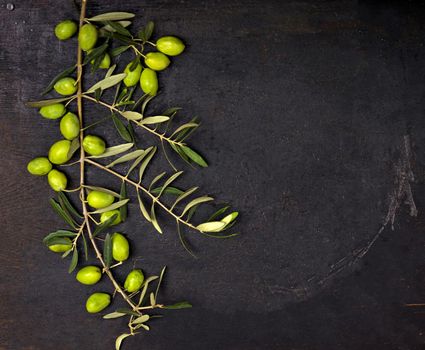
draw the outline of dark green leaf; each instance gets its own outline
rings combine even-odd
[[[103,232],[107,229],[112,226],[112,224],[118,216],[119,215],[115,213],[108,219],[101,223],[97,226],[96,227],[93,233],[93,235],[94,237]]]
[[[159,279],[155,293],[154,298],[156,301],[157,297],[160,287],[161,284],[166,270],[166,266],[165,265],[161,271]]]
[[[68,97],[58,98],[42,100],[38,101],[30,101],[25,104],[29,107],[40,108],[46,106],[53,105],[51,104],[61,103],[69,100],[74,96],[70,96]]]
[[[120,46],[115,48],[110,51],[111,56],[115,57],[116,56],[117,56],[128,50],[131,47],[128,45],[123,45],[125,46]]]
[[[85,56],[83,63],[84,65],[90,63],[90,62],[98,57],[102,56],[104,54],[108,47],[108,42],[105,42],[105,43],[98,47],[93,49],[92,51]]]
[[[166,173],[167,172],[163,172],[161,173],[154,178],[151,182],[149,186],[149,191],[150,191],[154,184],[160,180]]]
[[[111,235],[108,233],[105,238],[103,252],[103,256],[105,263],[106,267],[110,267],[112,263],[112,248]]]
[[[119,118],[114,114],[112,114],[112,119],[115,127],[122,139],[128,142],[132,142],[132,138],[129,132],[120,118]]]
[[[84,233],[81,234],[81,235],[83,243],[84,252],[85,256],[85,260],[88,261],[88,248],[86,239]]]
[[[158,223],[157,218],[156,220],[155,207],[155,202],[153,202],[151,209],[150,218],[151,216],[151,222],[154,227],[158,232],[162,234],[162,230]]]
[[[69,238],[67,237],[60,237],[56,236],[58,237],[53,237],[46,240],[45,238],[43,241],[47,246],[58,245],[69,245],[70,243]]]
[[[125,44],[133,45],[138,44],[135,42],[130,38],[121,34],[114,32],[116,33],[112,33],[112,37]]]
[[[211,215],[207,221],[211,221],[222,214],[226,212],[230,207],[231,206],[226,206],[222,208],[221,208]]]
[[[68,212],[76,217],[83,218],[83,216],[79,213],[78,212],[70,202],[67,197],[66,194],[62,192],[58,192],[58,199],[61,206],[68,211]]]
[[[172,107],[170,108],[169,108],[161,114],[164,115],[166,115],[171,117],[173,115],[178,111],[182,109],[181,107]]]
[[[51,245],[52,244],[47,244],[54,238],[70,237],[74,237],[78,234],[77,233],[65,230],[57,230],[57,231],[49,233],[46,237],[43,238],[43,243],[47,245]],[[70,241],[66,242],[69,243],[69,242]]]
[[[187,146],[181,146],[181,148],[186,155],[194,162],[202,167],[207,167],[208,165],[201,155],[200,155],[196,152]]]
[[[196,211],[199,206],[200,205],[196,205],[194,206],[188,211],[187,220],[188,221],[190,221],[193,216],[194,215]]]
[[[72,273],[76,267],[78,263],[78,250],[75,246],[73,253],[70,265],[68,271],[70,273]]]
[[[178,309],[191,308],[192,306],[189,302],[185,301],[181,301],[183,302],[179,302],[172,305],[165,306],[162,308],[169,309]]]
[[[150,161],[154,155],[156,151],[156,147],[153,147],[151,151],[146,157],[141,164],[139,170],[139,181],[140,183],[142,179],[145,171]]]
[[[193,187],[187,190],[178,197],[174,203],[171,208],[171,210],[182,200],[187,197],[191,194],[195,192],[199,187]]]
[[[131,72],[134,71],[140,62],[140,57],[138,54],[135,59],[132,61],[130,66],[129,69]]]
[[[53,79],[42,93],[43,96],[53,89],[54,86],[57,81],[72,74],[75,70],[76,68],[75,64],[74,66],[68,68],[53,78]]]
[[[145,42],[149,40],[153,33],[154,27],[154,22],[150,21],[149,21],[147,25],[138,32],[137,37]]]
[[[127,190],[126,183],[124,180],[121,185],[120,196],[120,200],[127,198]],[[127,217],[127,203],[119,208],[121,219],[123,221],[125,221]]]
[[[79,148],[80,147],[79,140],[78,138],[74,138],[71,142],[71,144],[68,153],[68,158],[71,159],[73,155]]]
[[[163,194],[165,194],[176,195],[176,196],[180,195],[184,193],[182,190],[175,187],[169,186],[163,190],[163,186],[162,186],[151,190],[150,192],[155,195],[158,195],[162,190]]]
[[[120,23],[111,21],[105,21],[105,24],[110,26],[114,30],[118,33],[120,34],[131,38],[132,36],[130,32],[123,26]]]
[[[60,205],[60,204],[55,201],[55,200],[51,198],[50,201],[50,203],[55,212],[67,223],[72,227],[75,228],[76,226],[76,224],[70,215],[66,212],[63,209]]]

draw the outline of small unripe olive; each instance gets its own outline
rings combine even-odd
[[[84,51],[88,51],[94,47],[97,41],[98,36],[98,32],[96,27],[92,24],[84,24],[80,29],[78,37],[79,45],[80,43],[80,48]]]
[[[114,198],[111,194],[95,190],[93,190],[88,194],[87,199],[88,203],[92,208],[99,209],[104,208],[110,205],[114,202]]]
[[[110,55],[107,53],[105,53],[105,54],[100,64],[99,63],[99,68],[104,69],[108,69],[110,67],[111,61]],[[94,64],[95,62],[95,61],[94,59],[89,63]]]
[[[91,295],[90,295],[86,302],[86,310],[90,313],[96,313],[101,311],[106,308],[110,304],[111,300],[110,294],[98,292]]]
[[[105,143],[102,138],[92,135],[86,135],[83,140],[83,147],[86,153],[90,155],[96,156],[100,155],[104,153],[106,147]]]
[[[156,44],[156,48],[161,52],[169,56],[176,56],[180,54],[184,51],[185,47],[184,43],[178,38],[173,36],[164,36],[157,40]]]
[[[144,281],[144,277],[143,272],[139,269],[135,269],[130,272],[126,278],[124,285],[124,287],[127,291],[131,293],[136,291],[140,289]]]
[[[27,168],[28,172],[32,174],[33,175],[40,175],[40,176],[48,174],[52,168],[52,165],[49,160],[45,157],[38,157],[33,159],[28,163]]]
[[[62,253],[67,251],[72,248],[72,244],[71,240],[67,237],[62,238],[70,243],[66,244],[58,244],[50,245],[48,248],[52,251],[58,253]]]
[[[115,214],[117,214],[117,215],[116,219],[112,222],[112,225],[116,225],[120,223],[121,223],[121,218],[120,211],[117,209],[109,211],[108,211],[101,214],[100,219],[100,220],[102,223],[109,219],[110,218]]]
[[[60,103],[56,103],[56,104],[49,105],[47,106],[43,106],[39,111],[39,112],[44,118],[51,119],[57,119],[64,115],[66,111],[66,109],[64,105]]]
[[[87,266],[82,268],[78,271],[78,272],[76,276],[77,281],[78,281],[83,284],[87,285],[91,285],[95,284],[101,279],[102,275],[101,270],[99,267],[95,266]]]
[[[66,40],[70,38],[76,33],[78,28],[76,23],[74,21],[70,20],[64,20],[56,25],[55,29],[55,33],[56,37],[60,40]]]
[[[148,67],[156,71],[160,71],[163,70],[169,66],[170,62],[169,58],[167,56],[160,52],[148,52],[150,53],[146,54],[145,63]]]
[[[70,159],[68,154],[70,149],[71,143],[69,140],[61,140],[56,142],[50,147],[48,155],[48,158],[52,164],[63,164],[65,163]]]
[[[73,113],[72,112],[68,112],[65,116],[63,116],[60,122],[60,130],[62,134],[66,139],[71,140],[75,138],[79,135],[80,129],[80,125],[78,117]]]
[[[124,84],[128,87],[134,86],[138,83],[143,68],[141,64],[139,63],[133,71],[129,71],[132,64],[132,62],[130,62],[126,67],[124,71],[127,75],[123,80]]]
[[[129,244],[128,240],[121,234],[119,233],[114,233],[112,236],[112,255],[115,260],[120,262],[128,259],[129,255]]]
[[[76,82],[74,78],[69,77],[65,77],[57,81],[54,86],[54,89],[58,94],[63,95],[70,95],[74,94],[77,90]]]
[[[154,96],[156,95],[158,88],[158,82],[157,75],[155,71],[149,68],[147,68],[143,70],[143,71],[140,78],[140,85],[144,93]]]
[[[67,178],[65,174],[55,169],[52,169],[48,174],[48,182],[50,186],[54,191],[58,192],[63,190],[66,189],[67,183]]]

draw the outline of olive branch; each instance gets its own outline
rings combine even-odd
[[[150,40],[155,26],[151,21],[134,36],[128,29],[135,15],[127,12],[108,12],[86,19],[87,0],[81,0],[79,26],[71,21],[63,21],[56,26],[55,33],[59,39],[66,40],[79,30],[76,64],[57,75],[49,84],[42,94],[47,94],[53,89],[64,97],[47,99],[27,103],[31,107],[39,108],[42,116],[49,119],[61,119],[61,131],[66,139],[57,142],[49,149],[49,159],[42,157],[33,159],[28,165],[29,172],[36,175],[48,175],[48,182],[57,193],[57,199],[50,199],[51,208],[72,228],[53,231],[42,240],[53,251],[63,253],[61,257],[71,256],[69,274],[75,270],[79,262],[79,250],[83,249],[86,262],[88,258],[88,241],[92,247],[102,269],[95,266],[82,267],[75,278],[83,284],[95,284],[104,273],[111,282],[116,293],[120,295],[128,306],[107,314],[103,318],[112,319],[128,316],[128,332],[116,337],[115,347],[119,350],[124,338],[137,334],[140,329],[149,330],[148,321],[155,316],[146,312],[155,309],[180,309],[192,306],[187,302],[180,302],[172,305],[158,304],[157,297],[165,271],[165,266],[159,275],[145,278],[140,269],[133,269],[128,275],[123,286],[114,276],[113,270],[129,258],[129,241],[120,233],[111,233],[112,227],[126,220],[129,197],[126,189],[131,186],[136,192],[141,215],[162,235],[163,231],[157,219],[157,210],[160,209],[176,222],[178,236],[183,247],[193,255],[186,242],[181,227],[215,238],[228,238],[237,235],[224,233],[234,225],[238,212],[226,214],[230,206],[225,206],[217,210],[207,219],[195,224],[193,218],[196,211],[201,205],[213,202],[213,198],[206,195],[194,197],[197,186],[183,190],[173,185],[183,174],[171,161],[165,146],[167,146],[189,165],[208,166],[204,158],[187,143],[187,139],[200,125],[196,118],[177,126],[171,132],[172,123],[180,108],[173,107],[161,113],[148,115],[146,109],[157,93],[158,83],[156,72],[166,68],[170,62],[168,56],[175,56],[183,52],[184,46],[176,37],[163,37],[155,43]],[[149,133],[158,139],[165,157],[174,171],[169,177],[166,172],[161,172],[146,185],[146,170],[157,154],[157,146],[142,149],[137,146],[136,136],[138,130]],[[121,183],[119,194],[109,189],[88,184],[85,177],[86,170],[90,165],[116,177]],[[90,127],[110,120],[125,143],[107,147],[101,138],[85,133]],[[90,125],[84,125],[84,101],[105,107],[110,115]],[[91,295],[86,304],[87,311],[93,313],[100,312],[110,304],[110,294],[98,292]],[[79,165],[79,187],[67,190],[67,177],[63,172],[52,168],[51,162],[61,167]],[[83,91],[84,72],[90,65],[92,74],[101,69],[107,69],[105,77]],[[135,57],[127,65],[123,73],[115,73],[118,64],[111,65],[112,58],[118,58],[127,51],[132,51]],[[76,209],[68,197],[78,193],[81,210]],[[115,92],[112,103],[102,97],[104,92],[113,88]],[[115,166],[126,164],[130,166],[125,174],[120,173]],[[73,103],[77,105],[77,116],[65,110]],[[138,80],[144,93],[136,100]],[[159,51],[144,53],[147,46]],[[171,204],[162,198],[166,195],[173,199]],[[71,162],[78,150],[80,155],[77,160]],[[113,42],[119,42],[122,46],[113,46]],[[154,280],[157,288],[151,290]],[[71,77],[76,72],[76,79]],[[146,67],[141,64],[142,58]]]

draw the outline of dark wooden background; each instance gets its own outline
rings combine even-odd
[[[174,228],[164,215],[159,215],[166,231],[161,237],[139,216],[133,192],[130,219],[121,229],[131,238],[134,263],[149,273],[157,273],[164,264],[170,268],[161,297],[164,302],[186,299],[195,304],[193,309],[171,312],[151,323],[152,331],[126,340],[125,349],[225,349],[424,349],[425,308],[408,308],[404,304],[425,302],[424,206],[425,134],[424,110],[425,8],[419,1],[280,1],[276,0],[156,1],[89,1],[89,14],[125,9],[137,13],[136,27],[154,19],[156,23],[155,37],[170,34],[181,36],[188,44],[185,54],[173,60],[172,67],[160,75],[162,93],[155,103],[156,108],[175,105],[184,107],[183,117],[199,116],[203,125],[191,142],[204,153],[212,166],[198,172],[178,163],[187,173],[181,185],[198,185],[224,202],[230,201],[240,210],[239,237],[228,241],[201,238],[192,233],[188,237],[199,259],[194,259],[181,248]],[[35,99],[53,76],[75,61],[75,39],[62,44],[55,39],[52,29],[59,20],[79,17],[71,1],[14,0],[15,10],[8,11],[4,0],[0,7],[0,160],[1,243],[0,256],[0,349],[112,349],[115,336],[126,330],[124,321],[105,321],[84,311],[85,298],[96,289],[112,291],[106,280],[94,288],[79,285],[67,271],[67,263],[45,249],[40,240],[47,232],[63,226],[47,204],[51,194],[45,179],[32,177],[26,171],[26,164],[33,156],[46,154],[50,144],[60,137],[57,123],[43,119],[33,110],[25,108],[24,101]],[[409,164],[415,179],[410,183],[419,216],[411,217],[402,197],[392,231],[389,224],[366,255],[356,261],[353,257],[374,238],[392,205],[391,200]],[[92,183],[116,187],[115,179],[90,171],[88,175]],[[95,130],[112,144],[120,142],[110,124]],[[106,115],[104,111],[86,109],[87,118],[94,121]],[[160,155],[149,176],[168,167]],[[409,161],[401,147],[407,134],[412,155]],[[148,135],[139,134],[141,146],[157,142]],[[127,269],[118,269],[121,279]]]

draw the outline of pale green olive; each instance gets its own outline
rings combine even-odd
[[[114,233],[112,236],[112,255],[115,260],[120,262],[123,261],[127,260],[129,256],[129,243],[128,241],[122,234],[118,233]]]
[[[69,140],[61,140],[56,142],[50,147],[48,155],[48,158],[52,164],[64,164],[70,159],[69,154],[71,143]]]
[[[56,244],[48,246],[49,249],[54,252],[58,253],[62,253],[67,251],[72,248],[72,241],[67,237],[62,238],[66,241],[70,241],[69,242],[68,244]]]
[[[78,37],[79,44],[81,49],[84,51],[88,51],[94,47],[97,41],[98,36],[98,32],[96,27],[92,24],[84,24],[80,29]]]
[[[139,290],[141,287],[144,281],[144,276],[143,272],[139,269],[135,269],[130,272],[126,278],[124,285],[124,287],[127,291],[131,293]]]
[[[90,295],[86,302],[86,308],[87,312],[92,313],[96,313],[101,311],[106,308],[110,304],[111,300],[110,294],[98,292],[91,295]]]
[[[108,211],[101,214],[100,219],[100,220],[102,223],[109,219],[110,218],[115,214],[117,214],[117,215],[116,219],[112,222],[112,225],[116,225],[120,223],[121,223],[121,218],[120,211],[117,209],[109,211]]]
[[[180,54],[184,51],[185,47],[184,43],[179,38],[172,36],[164,36],[157,40],[156,45],[157,50],[169,56],[176,56]]]
[[[70,95],[74,94],[77,90],[77,87],[75,79],[70,77],[66,77],[57,81],[54,86],[54,89],[58,94],[66,96],[66,95]]]
[[[158,82],[157,75],[155,71],[149,68],[147,68],[143,70],[143,71],[140,78],[140,85],[144,93],[154,96],[157,94],[158,86]]]
[[[63,116],[66,111],[66,109],[64,105],[60,103],[56,103],[56,104],[49,105],[47,106],[43,106],[39,111],[39,112],[44,118],[49,119],[57,119]]]
[[[124,79],[123,81],[126,86],[129,87],[135,86],[138,82],[143,68],[141,64],[139,63],[133,71],[129,71],[132,64],[132,62],[130,62],[126,67],[124,71],[127,75]]]
[[[55,33],[56,37],[60,40],[66,40],[72,37],[77,31],[78,27],[76,23],[74,21],[70,20],[64,20],[56,25],[55,29]]]
[[[114,198],[111,194],[100,191],[94,190],[88,194],[87,199],[88,203],[92,208],[99,209],[104,208],[110,205],[114,202]]]
[[[52,169],[48,174],[48,182],[50,186],[54,191],[58,192],[63,190],[66,189],[67,183],[67,178],[65,174],[55,169]]]
[[[96,156],[100,155],[104,153],[106,147],[105,143],[103,139],[97,136],[91,135],[86,135],[83,140],[83,147],[86,153],[90,155]]]
[[[83,284],[87,285],[91,285],[95,284],[101,279],[102,275],[101,270],[99,267],[95,266],[87,266],[82,268],[78,271],[78,272],[76,276],[77,281],[78,281]]]
[[[72,112],[68,112],[65,116],[63,116],[60,122],[60,130],[62,134],[66,139],[71,140],[75,138],[79,135],[80,129],[80,125],[78,117],[73,113]]]
[[[27,171],[33,175],[38,175],[40,176],[48,174],[52,168],[52,165],[49,160],[45,157],[39,157],[32,159],[27,165]]]
[[[99,65],[99,68],[104,69],[108,69],[110,67],[111,61],[110,55],[107,53],[105,53],[105,54],[102,59],[102,60]],[[95,61],[94,59],[89,63],[94,64],[95,62]]]
[[[150,53],[146,54],[145,63],[148,67],[156,71],[160,71],[163,70],[169,66],[170,62],[169,58],[167,56],[160,52],[148,52]]]

